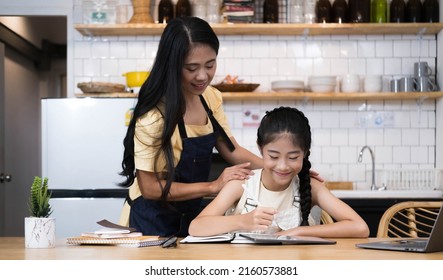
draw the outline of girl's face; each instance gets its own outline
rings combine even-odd
[[[183,77],[182,84],[183,91],[185,95],[201,95],[210,83],[215,75],[216,69],[216,60],[217,56],[216,53],[210,46],[202,44],[195,44],[194,46],[185,60],[184,66],[182,72]]]
[[[263,146],[261,153],[263,158],[264,166],[262,181],[266,188],[272,191],[280,191],[286,189],[289,185],[293,178],[295,176],[301,171],[303,164],[304,153],[299,146],[294,146],[292,137],[288,134],[283,134],[273,141]]]

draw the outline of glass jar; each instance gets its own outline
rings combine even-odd
[[[263,23],[278,23],[279,21],[279,9],[278,0],[265,0],[263,4]]]
[[[305,10],[304,4],[304,0],[288,0],[288,15],[287,19],[288,23],[303,23],[304,21],[304,8]]]
[[[221,21],[220,2],[219,0],[209,0],[207,1],[206,20],[210,23],[218,23]]]
[[[354,23],[369,23],[370,21],[370,9],[371,5],[370,4],[370,0],[348,0],[348,16],[349,22]]]
[[[307,23],[311,24],[316,22],[316,13],[315,15],[316,0],[303,0],[304,10],[304,22]]]
[[[200,18],[206,20],[207,3],[206,0],[193,0],[192,5],[192,15]]]
[[[320,23],[330,23],[331,21],[331,13],[332,7],[329,1],[330,0],[318,0],[316,3],[316,14],[317,22]]]
[[[392,0],[390,6],[390,22],[398,23],[405,22],[406,16],[406,5],[404,1],[405,0]]]
[[[387,23],[388,21],[388,5],[387,0],[372,0],[371,3],[371,22],[376,23]]]

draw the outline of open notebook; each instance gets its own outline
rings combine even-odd
[[[180,241],[180,243],[254,243],[253,241],[240,236],[238,233],[227,233],[223,234],[210,236],[193,236],[189,235]]]
[[[180,242],[183,243],[238,243],[261,244],[290,245],[315,244],[335,244],[337,241],[314,237],[310,237],[304,236],[294,237],[282,235],[255,233],[245,233],[230,233],[212,236],[200,237],[188,236]]]
[[[356,244],[356,246],[360,248],[371,249],[388,250],[395,251],[418,252],[426,253],[433,252],[443,251],[443,216],[442,209],[440,209],[429,238],[404,238],[386,241],[372,242]]]

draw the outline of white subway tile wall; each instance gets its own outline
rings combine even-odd
[[[244,111],[250,109],[259,110],[261,117],[266,111],[278,106],[294,106],[302,110],[310,120],[313,138],[313,144],[310,158],[314,169],[320,173],[326,180],[353,181],[356,189],[369,189],[371,178],[370,172],[371,164],[369,153],[365,152],[362,164],[357,161],[359,151],[365,145],[371,146],[375,153],[376,168],[433,168],[435,163],[436,106],[434,100],[378,100],[358,101],[232,101],[227,100],[224,105],[233,132],[238,142],[257,154],[256,139],[256,127],[244,127]],[[269,92],[271,82],[275,80],[288,79],[307,80],[310,75],[330,75],[357,74],[362,76],[372,74],[383,75],[386,81],[394,77],[413,75],[413,63],[419,60],[426,61],[434,70],[436,61],[436,36],[427,35],[420,38],[408,35],[374,35],[306,36],[250,36],[220,36],[221,46],[218,59],[218,67],[214,82],[219,82],[226,74],[237,75],[246,82],[261,83],[258,92]],[[74,46],[74,69],[75,83],[87,81],[104,81],[126,83],[122,74],[131,71],[149,70],[154,60],[158,45],[159,36],[109,36],[86,37],[75,31]],[[71,96],[79,90],[75,88],[69,91]]]

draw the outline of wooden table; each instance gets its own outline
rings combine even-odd
[[[178,244],[177,248],[164,249],[160,247],[132,248],[105,245],[97,246],[85,245],[79,246],[66,244],[65,240],[58,240],[56,248],[47,249],[25,249],[24,237],[0,237],[0,260],[146,260],[150,259],[155,260],[272,260],[443,260],[443,252],[427,253],[392,252],[390,251],[372,250],[356,248],[355,244],[364,242],[380,240],[375,238],[367,239],[337,239],[337,245],[307,245],[295,246],[240,244],[217,244],[213,243],[199,244]]]

